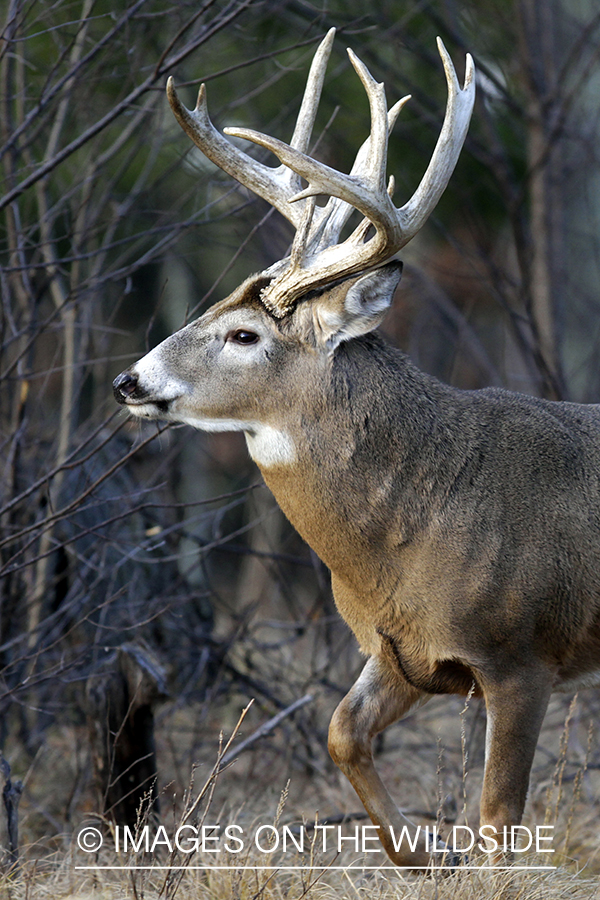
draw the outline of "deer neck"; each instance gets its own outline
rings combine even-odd
[[[319,402],[311,407],[305,402],[292,405],[273,447],[278,445],[282,459],[271,461],[255,456],[266,482],[288,519],[337,577],[362,583],[381,578],[381,565],[389,566],[391,544],[406,545],[424,528],[444,491],[444,481],[451,477],[454,436],[451,417],[445,409],[452,400],[452,390],[418,371],[402,353],[386,346],[378,337],[371,336],[349,342],[337,351],[321,381]]]

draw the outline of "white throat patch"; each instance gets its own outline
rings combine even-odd
[[[296,458],[295,446],[287,433],[267,425],[257,425],[250,430],[246,431],[246,440],[249,452],[253,460],[260,466],[267,468],[274,466],[292,464]]]
[[[285,431],[257,422],[247,422],[229,419],[198,419],[191,417],[182,417],[181,421],[198,429],[209,432],[244,431],[248,448],[251,457],[260,466],[266,468],[275,466],[292,464],[296,458],[295,446],[290,436]]]

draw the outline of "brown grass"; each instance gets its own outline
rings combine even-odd
[[[163,779],[161,821],[170,837],[182,822],[199,826],[235,824],[243,829],[244,852],[211,854],[169,854],[165,847],[152,854],[114,852],[114,834],[94,813],[94,800],[88,785],[82,791],[67,830],[58,827],[65,818],[65,788],[85,765],[83,734],[64,728],[53,733],[45,751],[29,772],[21,810],[22,858],[19,870],[5,875],[0,883],[0,898],[59,898],[107,900],[174,900],[237,898],[241,900],[394,898],[484,900],[488,898],[600,899],[598,820],[599,777],[597,740],[590,722],[595,696],[583,696],[576,705],[559,698],[552,701],[536,758],[524,824],[552,824],[555,828],[551,871],[469,869],[450,875],[421,876],[389,869],[383,853],[365,855],[350,848],[322,850],[310,826],[329,817],[350,816],[340,827],[346,837],[369,821],[350,818],[362,809],[351,788],[322,754],[311,767],[299,765],[284,731],[257,744],[214,778],[219,736],[204,733],[204,746],[212,746],[211,757],[196,759],[191,786],[182,784],[182,772],[191,754],[197,752],[193,711],[165,707],[157,736]],[[466,709],[458,700],[438,698],[422,709],[414,718],[391,729],[378,753],[378,765],[387,784],[415,823],[432,825],[438,807],[457,808],[456,822],[475,826],[482,770],[483,712],[475,702]],[[303,853],[269,851],[263,828],[263,853],[252,843],[257,827],[287,825],[298,841],[302,822],[307,828]],[[84,854],[77,848],[76,835],[85,823],[104,830],[104,848],[97,854]],[[252,733],[264,717],[258,708],[250,709],[235,741]],[[235,731],[232,708],[220,710],[229,734]],[[517,864],[548,864],[548,857],[516,859]],[[145,866],[136,870],[98,868],[83,870],[81,866]],[[482,855],[469,858],[473,866],[488,862]]]

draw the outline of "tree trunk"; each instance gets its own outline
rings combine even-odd
[[[133,827],[145,816],[159,811],[153,708],[157,701],[167,694],[163,670],[147,650],[135,645],[126,644],[120,647],[112,661],[111,669],[100,676],[91,676],[86,687],[89,720],[95,775],[104,814],[117,824]]]
[[[21,780],[12,781],[10,766],[0,753],[0,771],[3,778],[2,801],[0,805],[0,866],[4,869],[14,866],[18,859],[18,807],[23,787]]]
[[[529,271],[525,273],[524,286],[546,395],[553,399],[564,399],[565,391],[559,337],[561,290],[564,283],[564,211],[566,204],[564,193],[565,180],[561,176],[562,166],[562,144],[555,132],[561,97],[558,82],[561,60],[559,33],[562,19],[560,3],[550,0],[521,0],[521,63],[527,100],[527,143],[531,249]]]

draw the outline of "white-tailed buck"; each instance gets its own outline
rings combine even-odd
[[[335,603],[368,657],[363,673],[334,713],[329,736],[330,754],[355,787],[391,859],[400,866],[421,867],[430,862],[425,847],[393,846],[405,822],[373,767],[372,737],[435,693],[483,695],[487,710],[485,774],[481,802],[481,820],[489,836],[521,821],[536,743],[551,691],[596,683],[600,669],[600,408],[546,401],[501,390],[460,391],[416,370],[407,357],[373,333],[390,306],[402,265],[390,259],[423,225],[449,181],[464,141],[474,101],[474,70],[468,56],[463,89],[442,43],[438,42],[448,85],[448,103],[443,127],[429,166],[413,197],[399,210],[392,202],[393,180],[386,184],[386,151],[389,132],[406,98],[387,110],[384,89],[351,52],[350,59],[368,95],[373,127],[347,176],[306,155],[333,38],[331,31],[316,52],[291,144],[244,129],[225,130],[270,149],[282,163],[274,169],[247,157],[212,126],[202,86],[194,112],[183,108],[170,79],[167,96],[180,125],[207,157],[271,204],[297,228],[289,256],[251,278],[198,319],[172,335],[114,381],[115,398],[137,417],[183,422],[207,431],[242,430],[251,453],[284,513],[331,570]],[[365,218],[343,241],[342,231],[354,209]],[[316,205],[316,195],[329,195],[326,205]]]

